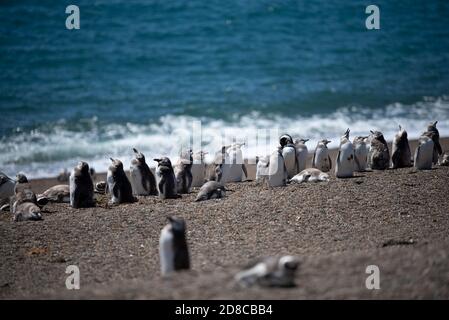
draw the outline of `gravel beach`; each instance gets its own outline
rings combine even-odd
[[[193,202],[198,189],[180,199],[163,201],[156,197],[141,197],[137,203],[108,207],[106,195],[97,195],[98,204],[96,208],[74,209],[67,204],[48,204],[44,208],[42,221],[13,223],[8,212],[0,212],[0,299],[110,299],[357,299],[449,299],[449,167],[436,166],[431,170],[418,172],[412,168],[358,173],[352,179],[336,179],[332,171],[329,183],[290,185],[279,188],[269,188],[251,181],[226,185],[229,190],[225,199]],[[297,255],[302,262],[296,276],[297,287],[289,289],[240,288],[233,283],[233,275],[243,265],[257,257],[281,254]],[[167,278],[161,278],[159,270],[158,243],[160,232],[170,215],[186,218],[187,236],[193,270],[177,273]],[[77,265],[80,270],[80,290],[67,290],[65,286],[66,268],[70,265]],[[365,286],[368,265],[377,265],[380,270],[380,290],[368,290]],[[34,192],[40,192],[57,183],[55,179],[32,180]],[[443,150],[449,150],[449,139],[442,139]],[[417,141],[410,143],[413,152]]]

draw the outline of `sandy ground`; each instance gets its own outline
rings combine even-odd
[[[139,198],[139,203],[108,207],[106,196],[98,196],[98,207],[86,209],[71,209],[68,204],[50,204],[44,207],[44,221],[12,223],[10,213],[0,213],[0,299],[31,298],[76,298],[205,299],[299,299],[405,298],[449,299],[449,167],[436,167],[432,170],[417,172],[411,168],[361,173],[350,179],[336,179],[333,175],[329,183],[294,185],[270,189],[251,181],[228,185],[228,198],[197,203],[193,202],[198,189],[180,199],[163,201],[156,197]],[[233,276],[240,266],[257,257],[277,254],[295,254],[302,260],[296,277],[297,287],[289,289],[240,288],[233,283]],[[175,274],[168,278],[162,278],[159,273],[158,238],[169,214],[186,218],[188,231],[187,235],[192,263],[192,270]],[[81,290],[67,290],[65,285],[67,265],[76,265],[80,268]],[[377,265],[380,270],[380,290],[368,290],[365,286],[367,265]],[[35,191],[39,192],[57,183],[54,179],[32,181]],[[449,139],[443,139],[443,150],[449,150]]]

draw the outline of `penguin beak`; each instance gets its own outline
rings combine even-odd
[[[303,139],[304,143],[308,142],[310,139]]]
[[[112,158],[109,159],[113,162],[114,162],[114,159]]]
[[[162,159],[153,159],[154,161],[159,163],[161,160]]]
[[[401,132],[402,128],[401,125],[399,125],[399,129]]]
[[[435,121],[433,125],[436,126],[438,122],[439,121]]]
[[[137,154],[138,152],[138,150],[134,148],[133,147],[133,152]]]
[[[374,134],[374,131],[370,130],[370,133],[373,134]]]

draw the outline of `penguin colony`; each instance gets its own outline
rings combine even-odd
[[[58,181],[69,181],[69,185],[55,185],[41,194],[36,195],[32,190],[25,175],[18,174],[15,181],[0,171],[0,210],[10,210],[13,216],[13,221],[33,221],[42,219],[41,209],[49,202],[59,202],[68,203],[74,208],[95,207],[94,193],[108,193],[110,198],[109,205],[116,205],[138,201],[138,196],[158,196],[162,199],[176,199],[191,192],[193,187],[201,187],[194,201],[225,198],[226,194],[225,184],[229,182],[240,182],[247,173],[241,149],[242,142],[222,147],[216,154],[212,170],[208,173],[203,151],[182,150],[174,167],[168,157],[163,157],[153,160],[158,163],[154,174],[150,169],[143,154],[134,148],[128,179],[120,160],[111,158],[106,180],[94,184],[95,172],[86,162],[80,161],[69,174],[65,171],[60,174]],[[331,141],[324,139],[319,141],[314,151],[311,167],[306,169],[308,150],[306,145],[307,139],[293,139],[288,133],[279,137],[279,146],[270,155],[256,158],[256,181],[265,183],[270,187],[284,186],[289,183],[324,182],[331,180],[328,173],[333,169],[337,178],[350,178],[356,172],[402,168],[414,166],[418,170],[430,170],[434,164],[449,166],[449,151],[443,153],[439,140],[439,134],[436,121],[428,124],[427,129],[420,136],[413,157],[410,148],[406,130],[400,126],[393,140],[391,154],[383,134],[378,131],[371,131],[369,136],[356,136],[351,142],[349,128],[341,135],[337,158],[332,161],[327,146]],[[299,264],[298,258],[289,255],[278,257],[266,257],[253,262],[235,275],[234,280],[244,287],[255,285],[270,287],[287,287],[294,286],[294,276]],[[186,223],[182,218],[168,217],[168,223],[161,231],[159,249],[161,272],[164,276],[176,271],[190,268],[189,252],[186,237]]]

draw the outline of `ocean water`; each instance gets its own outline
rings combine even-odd
[[[71,1],[0,1],[0,170],[12,175],[21,171],[32,177],[54,176],[63,168],[71,168],[80,160],[88,161],[98,171],[105,171],[111,157],[119,157],[128,168],[134,146],[145,153],[148,159],[162,155],[176,156],[181,143],[188,143],[192,134],[197,136],[200,121],[202,141],[194,141],[194,149],[202,148],[212,153],[231,140],[245,141],[244,154],[250,156],[261,153],[255,142],[258,131],[265,129],[311,139],[308,149],[314,149],[317,140],[327,138],[333,141],[329,147],[338,147],[338,138],[349,126],[352,135],[367,135],[370,129],[381,130],[391,141],[399,123],[407,129],[411,138],[417,138],[430,120],[439,120],[440,135],[449,137],[449,1],[373,1],[380,9],[381,30],[367,30],[365,25],[367,1],[276,1],[260,0],[238,1],[200,0],[178,1],[87,0]],[[80,30],[67,30],[65,7],[74,3],[80,7]],[[274,141],[266,141],[266,149],[274,148]]]

